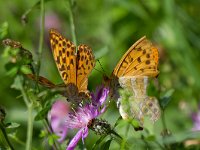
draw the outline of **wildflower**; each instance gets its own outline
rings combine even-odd
[[[79,140],[82,138],[82,142],[84,143],[84,139],[87,137],[88,133],[88,129],[94,120],[96,118],[104,112],[106,107],[104,104],[104,106],[103,105],[108,95],[109,91],[106,87],[105,89],[103,86],[98,88],[95,94],[93,93],[91,94],[92,100],[92,102],[82,107],[78,107],[77,111],[74,113],[68,113],[66,120],[66,124],[67,128],[74,129],[76,128],[79,129],[79,130],[72,140],[70,142],[67,148],[67,150],[73,150],[76,146]],[[101,106],[103,106],[103,107],[101,109]]]
[[[54,133],[60,137],[58,140],[58,142],[62,142],[65,138],[67,134],[67,130],[69,129],[66,128],[65,121],[66,114],[69,113],[70,109],[69,107],[69,103],[66,101],[61,100],[57,100],[53,105],[50,112],[48,117],[50,122],[51,122],[51,126]]]
[[[56,112],[58,114],[54,114],[56,118],[51,118],[51,124],[53,129],[54,127],[54,131],[60,131],[60,129],[66,130],[71,129],[79,129],[79,130],[72,140],[70,142],[67,148],[67,150],[73,150],[76,146],[80,139],[82,139],[83,144],[84,143],[84,139],[87,137],[89,128],[93,129],[98,125],[90,126],[95,122],[102,122],[100,121],[95,121],[95,117],[96,118],[100,115],[105,112],[106,105],[104,105],[104,103],[108,95],[109,91],[108,89],[101,86],[96,91],[96,92],[91,94],[92,99],[90,104],[89,102],[83,106],[78,106],[76,110],[76,111],[71,112],[67,112],[68,109],[62,109],[62,105],[59,101],[54,104],[51,111],[51,115],[52,117],[52,112]],[[108,126],[104,120],[102,124],[103,126],[104,124],[104,130],[106,127],[110,129],[110,128],[109,124]],[[60,141],[62,141],[66,135],[66,134],[62,133]],[[59,123],[60,121],[60,126],[56,125],[58,121]],[[66,104],[62,102],[64,106]]]

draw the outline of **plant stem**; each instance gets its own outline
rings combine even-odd
[[[70,27],[72,36],[72,40],[73,42],[76,46],[77,47],[77,42],[76,38],[75,27],[73,13],[72,8],[73,6],[71,5],[73,5],[71,0],[66,1],[68,2],[68,7],[69,5],[68,10],[69,15]],[[76,54],[77,52],[77,48],[76,49]]]
[[[50,125],[49,124],[48,120],[46,117],[44,120],[44,124],[46,129],[49,134],[52,134],[53,132],[53,131]],[[53,149],[55,150],[59,150],[60,148],[61,150],[60,145],[58,145],[56,141],[53,141]]]
[[[28,98],[24,89],[23,85],[21,85],[21,91],[23,98],[28,110],[28,115],[27,130],[27,135],[26,146],[26,150],[31,150],[32,145],[32,141],[33,125],[33,114],[32,116],[33,108],[33,104]]]
[[[42,56],[42,52],[44,43],[44,30],[45,16],[45,15],[44,0],[41,0],[40,3],[40,14],[41,16],[40,20],[41,18],[40,23],[40,36],[39,43],[38,54],[37,69],[37,76],[38,76],[40,71],[41,61],[40,61]]]
[[[33,126],[33,114],[32,116],[33,109],[33,105],[31,102],[28,107],[28,126],[27,131],[28,129],[27,134],[26,149],[27,150],[31,150],[32,144],[32,140]]]

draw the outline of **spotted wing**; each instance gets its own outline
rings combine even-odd
[[[114,76],[120,77],[123,76],[146,76],[155,77],[158,75],[159,71],[157,70],[158,60],[158,49],[152,45],[152,43],[144,36],[131,46],[121,59],[115,68],[112,74]]]
[[[76,85],[76,61],[75,46],[72,42],[62,36],[59,32],[54,29],[51,29],[50,32],[50,42],[53,53],[54,58],[59,72],[63,80],[66,85],[71,84]]]
[[[26,76],[30,79],[34,81],[38,81],[39,84],[45,87],[50,88],[54,88],[58,86],[56,85],[46,78],[41,76],[38,76],[38,80],[36,76],[37,75],[31,74],[26,74]]]
[[[79,92],[87,92],[88,78],[89,75],[93,68],[94,68],[95,64],[95,60],[94,56],[92,52],[92,50],[89,46],[85,45],[84,46],[83,44],[78,46],[77,57],[77,85]]]

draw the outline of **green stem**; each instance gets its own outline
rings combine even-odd
[[[39,74],[41,64],[40,60],[41,60],[42,53],[44,42],[44,30],[45,16],[45,15],[44,0],[41,0],[40,5],[40,13],[41,17],[40,20],[41,18],[40,23],[40,35],[39,44],[38,53],[38,57],[37,66],[38,64],[37,69],[37,77]]]
[[[47,118],[43,119],[45,120],[44,123],[46,129],[49,134],[52,134],[53,132],[53,131],[51,127],[48,122],[48,119]],[[53,141],[53,149],[56,150],[62,149],[60,147],[60,145],[58,145],[56,141]]]
[[[23,87],[23,85],[21,85],[21,92],[26,105],[28,110],[28,115],[27,130],[27,135],[26,146],[26,150],[31,150],[32,145],[32,141],[33,125],[33,114],[32,116],[33,108],[33,103],[29,100]]]
[[[32,144],[32,140],[33,126],[33,117],[32,113],[33,111],[33,107],[32,102],[30,105],[29,103],[28,110],[28,126],[27,131],[28,129],[27,134],[26,149],[27,150],[31,150]]]
[[[71,0],[66,1],[68,2],[68,7],[69,5],[68,10],[69,15],[70,27],[72,36],[72,40],[73,42],[76,46],[77,47],[77,43],[75,29],[74,19],[72,9],[73,6],[71,5],[73,5]],[[76,49],[76,54],[77,52],[77,48]]]

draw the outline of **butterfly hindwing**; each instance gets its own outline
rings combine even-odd
[[[82,44],[78,46],[77,57],[77,85],[80,92],[82,92],[87,91],[88,79],[88,77],[90,73],[94,67],[95,65],[95,59],[91,49],[89,46]]]

